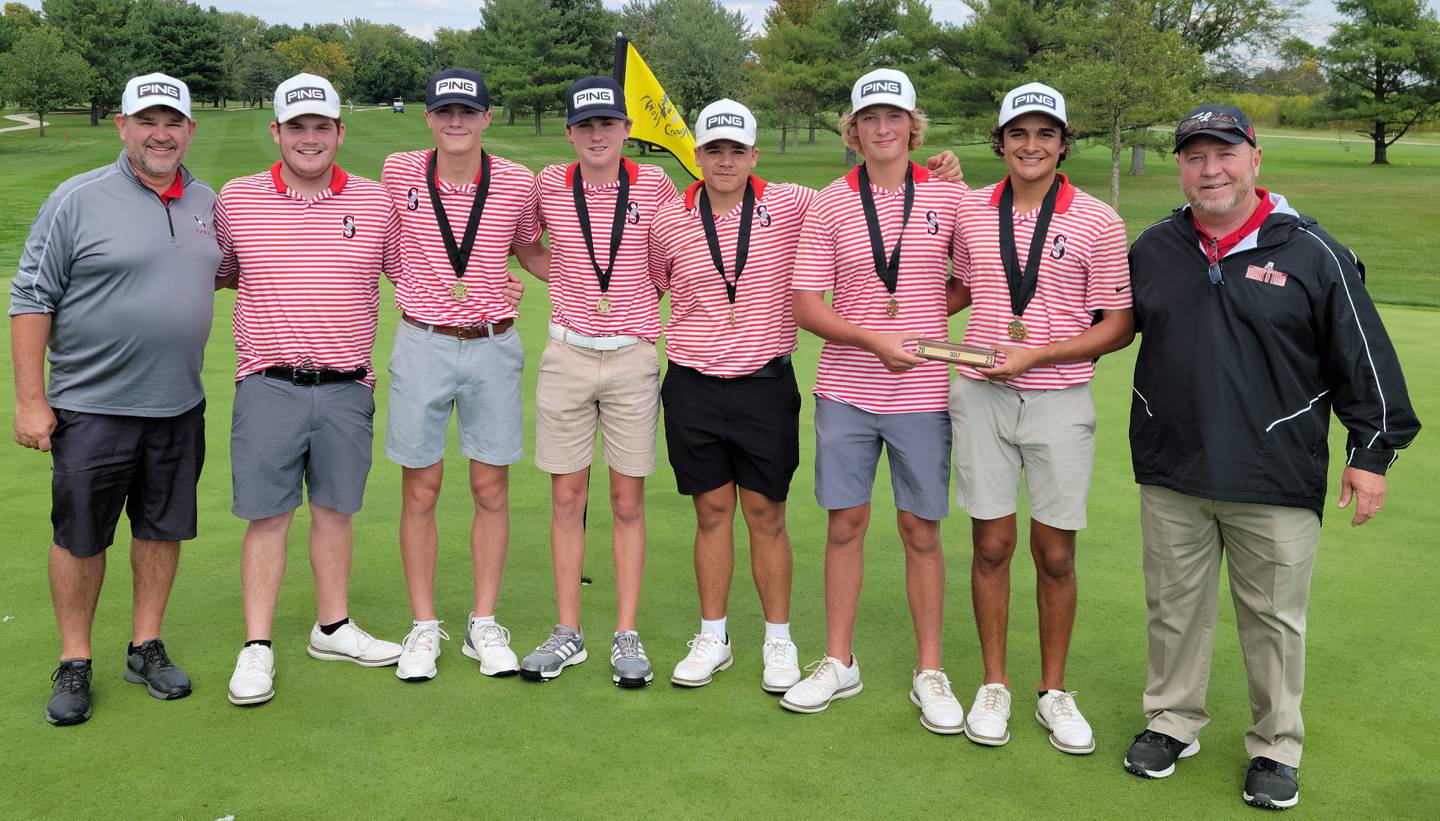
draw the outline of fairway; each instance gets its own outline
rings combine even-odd
[[[1103,358],[1094,386],[1099,432],[1088,529],[1079,536],[1080,601],[1066,680],[1096,732],[1096,753],[1078,758],[1056,752],[1032,716],[1039,665],[1033,575],[1024,536],[1014,564],[1009,662],[1014,702],[1010,744],[991,749],[924,731],[907,696],[915,653],[886,470],[878,478],[855,648],[865,692],[812,717],[784,712],[759,686],[763,623],[740,526],[729,622],[736,664],[696,691],[671,687],[667,677],[699,624],[692,560],[693,514],[663,458],[647,485],[649,547],[639,626],[657,681],[640,692],[614,688],[603,651],[615,611],[604,481],[592,481],[583,622],[593,657],[550,684],[484,677],[459,651],[471,594],[468,489],[452,433],[439,512],[438,610],[450,634],[435,681],[407,685],[387,670],[313,661],[303,649],[315,613],[303,510],[297,517],[275,625],[276,699],[248,710],[228,704],[224,691],[244,636],[239,581],[241,522],[230,515],[229,426],[235,356],[229,321],[234,292],[220,293],[207,357],[208,461],[200,488],[200,538],[185,544],[163,635],[173,658],[196,682],[192,697],[165,704],[121,680],[130,609],[128,530],[122,520],[95,623],[95,718],[77,727],[53,728],[41,718],[59,643],[46,579],[51,458],[9,442],[14,399],[7,318],[0,340],[0,522],[6,537],[0,557],[0,818],[184,819],[554,817],[698,818],[927,817],[1182,818],[1261,817],[1241,802],[1249,705],[1227,585],[1222,585],[1204,749],[1165,781],[1147,782],[1123,772],[1120,759],[1144,722],[1145,638],[1137,496],[1126,437],[1134,347]],[[1440,672],[1433,636],[1440,615],[1436,437],[1426,432],[1397,462],[1383,513],[1361,530],[1348,527],[1350,511],[1327,511],[1311,597],[1301,814],[1307,818],[1434,818],[1440,783],[1428,753],[1440,722],[1431,689]],[[1440,144],[1396,144],[1389,167],[1369,167],[1366,147],[1319,132],[1266,140],[1260,185],[1284,194],[1363,258],[1423,423],[1440,425],[1440,280],[1433,268],[1440,255]],[[521,656],[543,639],[555,621],[548,534],[549,478],[533,466],[534,384],[549,306],[543,284],[527,276],[519,326],[526,348],[526,456],[511,472],[512,539],[497,615]],[[383,455],[387,360],[398,315],[386,285],[377,344],[377,439],[364,510],[356,516],[350,615],[371,633],[399,642],[410,622],[397,542],[400,470]],[[45,140],[30,132],[0,133],[0,285],[7,291],[30,224],[44,196],[62,179],[114,160],[121,147],[112,126],[89,129],[83,116],[54,115]],[[813,502],[813,381],[819,342],[803,333],[795,363],[803,394],[801,460],[787,514],[795,558],[792,622],[803,665],[822,655],[824,514]],[[277,160],[263,111],[197,109],[199,127],[186,166],[214,187]],[[969,597],[969,519],[955,509],[942,527],[948,568],[944,666],[967,709],[982,674]],[[386,153],[430,144],[418,105],[402,116],[381,109],[351,113],[339,163],[375,180]],[[760,176],[820,187],[844,172],[839,138],[827,133],[780,156],[778,132],[762,133]],[[1122,177],[1121,211],[1132,237],[1181,201],[1172,160],[1151,155],[1148,177]],[[538,140],[529,125],[491,127],[486,148],[535,169],[570,156],[559,120],[547,120]],[[1076,184],[1103,199],[1108,196],[1109,150],[1080,150],[1063,166]],[[975,186],[997,180],[1004,166],[985,146],[929,143],[916,156],[954,147]],[[1335,498],[1345,431],[1332,421],[1331,506]],[[657,160],[683,185],[678,163]]]

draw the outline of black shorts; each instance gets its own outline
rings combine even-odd
[[[155,418],[96,414],[55,408],[57,427],[51,436],[54,471],[52,481],[53,542],[80,559],[98,555],[111,545],[122,507],[128,515],[133,538],[158,541],[180,541],[196,537],[196,487],[204,460],[204,402],[179,416]]]
[[[661,388],[668,453],[680,494],[691,495],[707,492],[731,482],[778,502],[785,501],[799,460],[798,429],[801,400],[791,364],[769,367],[778,371],[777,376],[715,377],[671,362]]]

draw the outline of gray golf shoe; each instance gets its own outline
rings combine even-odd
[[[632,631],[625,631],[614,634],[611,657],[612,665],[612,681],[618,686],[624,688],[637,688],[646,686],[653,678],[652,668],[636,632]]]
[[[563,625],[558,624],[546,640],[522,661],[520,669],[521,678],[533,681],[545,681],[558,677],[565,667],[581,663],[587,659],[583,635]]]

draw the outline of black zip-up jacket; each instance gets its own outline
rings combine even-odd
[[[1210,499],[1323,509],[1327,488],[1329,415],[1332,407],[1349,433],[1346,464],[1381,475],[1420,430],[1396,354],[1364,285],[1364,266],[1355,255],[1278,195],[1269,194],[1275,207],[1256,233],[1245,238],[1221,262],[1222,280],[1213,285],[1188,205],[1141,233],[1129,253],[1136,328],[1141,335],[1133,389],[1130,434],[1135,481]]]

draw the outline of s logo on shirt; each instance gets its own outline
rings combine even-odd
[[[1062,234],[1057,234],[1052,241],[1052,248],[1050,252],[1051,257],[1058,260],[1064,258],[1066,247],[1066,237]]]
[[[931,235],[936,235],[939,231],[939,224],[937,211],[930,210],[926,212],[925,218],[927,223],[927,232]]]
[[[768,210],[765,205],[761,204],[757,206],[756,211],[760,225],[763,227],[767,227],[772,223],[772,218]]]
[[[353,238],[356,233],[356,226],[354,217],[350,215],[345,215],[342,220],[342,235],[346,238]]]
[[[627,222],[631,224],[636,224],[640,221],[641,213],[637,204],[633,202],[628,204],[627,211]]]
[[[419,205],[418,189],[415,187],[411,187],[407,193],[407,210],[414,211],[418,209]]]

